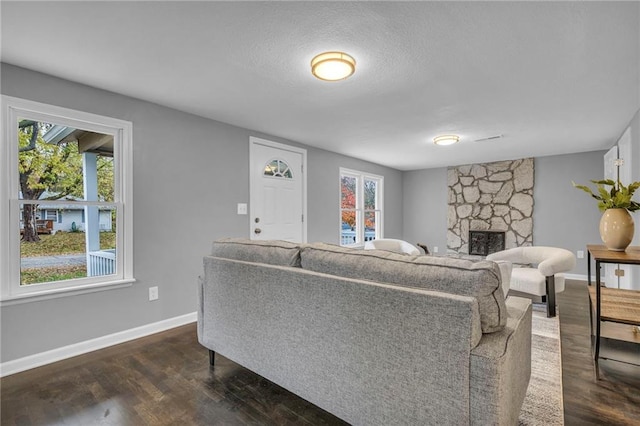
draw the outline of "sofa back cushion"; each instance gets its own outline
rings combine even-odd
[[[379,250],[360,250],[320,243],[303,245],[300,255],[302,268],[317,272],[410,287],[441,291],[447,293],[475,297],[478,302],[483,334],[502,330],[506,324],[507,314],[504,295],[501,287],[499,266],[494,262],[484,261],[475,262],[468,260],[444,257],[403,255]]]
[[[275,240],[261,241],[238,238],[226,238],[214,241],[212,248],[211,255],[215,257],[268,264],[282,266],[300,267],[300,245],[298,244],[285,241]]]

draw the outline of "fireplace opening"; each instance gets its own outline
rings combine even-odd
[[[474,230],[469,230],[469,255],[480,255],[485,256],[492,253],[504,250],[505,248],[505,231]]]

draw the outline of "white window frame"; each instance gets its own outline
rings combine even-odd
[[[342,244],[342,240],[341,236],[342,230],[342,208],[341,201],[339,201],[339,214],[338,216],[339,224],[338,228],[340,233],[339,238],[340,244],[346,247],[360,247],[364,246],[365,240],[365,235],[364,182],[366,180],[372,180],[377,182],[377,189],[378,191],[375,210],[378,214],[376,216],[376,230],[375,239],[384,238],[384,218],[384,176],[358,171],[346,168],[340,167],[339,174],[338,186],[340,197],[342,196],[341,189],[342,176],[346,176],[356,178],[356,227],[355,231],[356,235],[356,242],[349,244]]]
[[[135,281],[133,274],[133,205],[132,184],[133,170],[132,123],[126,121],[8,96],[3,95],[1,99],[3,134],[4,139],[0,145],[0,247],[0,306],[54,298],[129,286]],[[116,240],[117,253],[115,274],[20,286],[20,251],[19,214],[20,206],[25,200],[18,200],[18,141],[17,126],[18,118],[27,118],[110,135],[114,137],[114,201],[107,204],[117,207],[116,226],[117,231]],[[69,201],[48,201],[47,205],[68,205]],[[84,205],[101,205],[105,203],[87,201],[80,201]]]

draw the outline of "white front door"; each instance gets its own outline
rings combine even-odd
[[[250,238],[257,240],[271,240],[275,239],[296,242],[306,242],[305,203],[306,178],[304,168],[306,157],[306,150],[251,137],[250,146]]]

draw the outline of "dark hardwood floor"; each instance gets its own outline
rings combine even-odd
[[[288,425],[301,424],[324,425],[345,424],[337,418],[228,360],[217,355],[215,369],[209,370],[207,351],[197,343],[195,328],[193,324],[0,379],[2,425],[95,425],[245,425]],[[640,425],[640,368],[609,361],[601,361],[601,380],[596,382],[590,353],[588,300],[585,283],[568,282],[566,291],[558,297],[562,345],[565,420],[567,425]],[[632,347],[630,354],[640,356],[640,352]]]
[[[208,351],[197,343],[195,323],[147,337],[10,376],[0,379],[1,404],[0,425],[7,425],[269,425],[336,425],[344,423],[328,413],[261,377],[218,355],[214,369],[209,368]]]
[[[558,294],[561,340],[561,349],[563,372],[563,394],[566,425],[640,425],[640,367],[609,360],[600,360],[600,380],[595,379],[594,363],[591,353],[589,303],[586,282],[568,280],[564,292]],[[640,364],[640,343],[616,344],[617,342],[604,340],[602,354],[617,359],[622,359]],[[603,330],[603,334],[631,340],[636,339],[631,326],[626,325],[605,323],[607,327]]]

